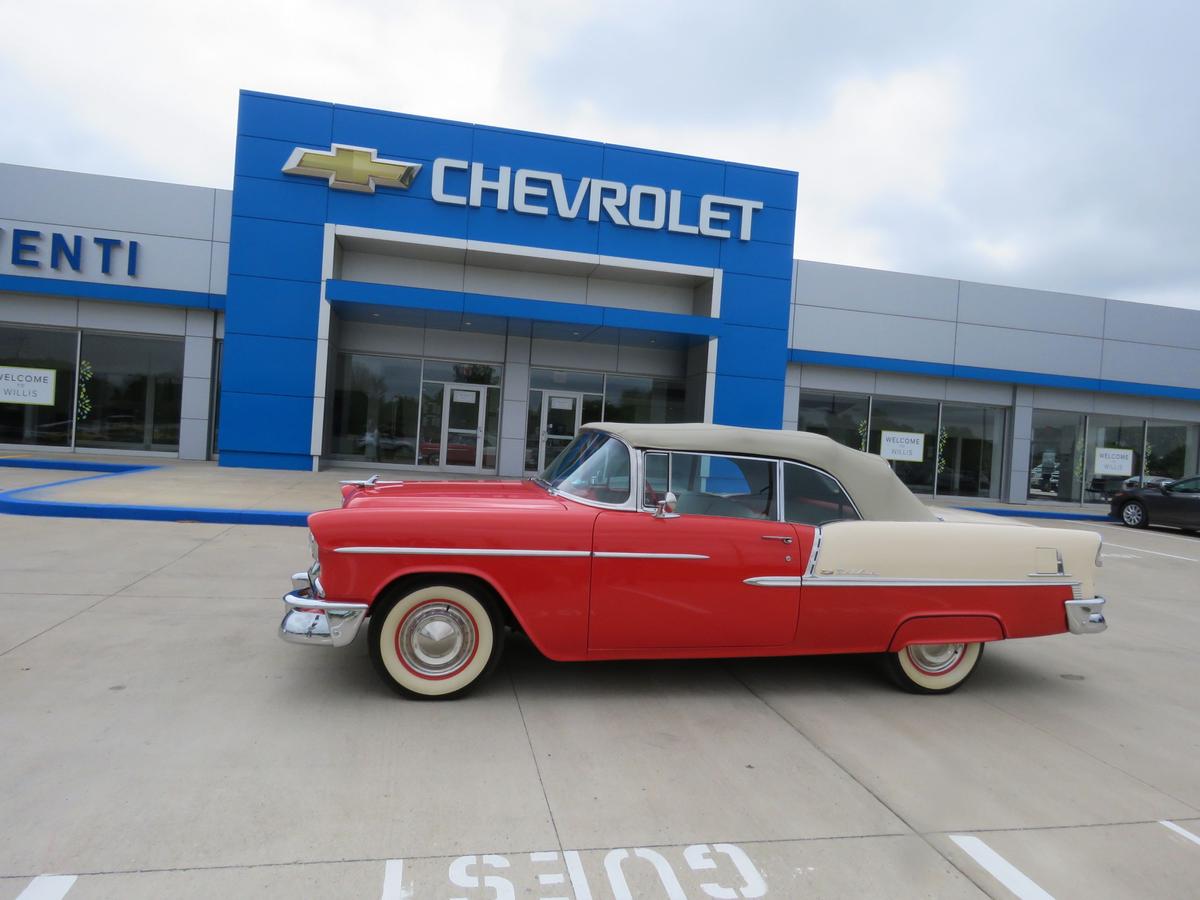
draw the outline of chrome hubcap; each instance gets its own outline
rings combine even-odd
[[[447,603],[430,603],[411,612],[404,621],[397,639],[398,649],[406,665],[420,674],[433,677],[449,675],[463,666],[474,650],[476,641],[475,628],[469,616],[458,607]]]
[[[1130,503],[1124,507],[1122,513],[1125,523],[1131,525],[1136,525],[1141,522],[1143,513],[1141,508],[1138,504]]]
[[[965,650],[966,645],[961,643],[955,644],[940,644],[912,645],[907,648],[908,655],[913,664],[924,672],[931,674],[940,674],[954,667],[961,658]]]

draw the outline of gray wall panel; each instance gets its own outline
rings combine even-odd
[[[5,322],[53,326],[75,327],[78,322],[78,301],[73,298],[44,297],[11,293],[0,293],[0,324]]]
[[[1046,409],[1089,413],[1094,410],[1094,392],[1038,387],[1033,389],[1033,406],[1040,409]]]
[[[821,366],[805,364],[801,369],[800,378],[800,387],[804,390],[822,390],[866,394],[873,393],[875,386],[875,372],[867,370]]]
[[[1164,398],[1155,398],[1152,404],[1152,413],[1155,418],[1185,422],[1200,422],[1200,402],[1189,401]]]
[[[184,237],[208,241],[213,239],[216,189],[69,172],[5,164],[0,164],[0,215],[50,225]]]
[[[797,261],[794,294],[795,302],[799,304],[830,307],[954,321],[956,316],[958,283],[954,280],[813,262]]]
[[[210,293],[223,295],[227,293],[229,250],[229,244],[213,243],[211,249],[209,288]]]
[[[949,364],[954,361],[955,323],[857,311],[804,306],[794,308],[795,322],[793,330],[795,347],[826,352],[903,358]]]
[[[958,326],[955,360],[957,364],[978,367],[1008,369],[1090,378],[1099,378],[1102,340],[1069,335],[1051,334],[977,325],[963,324]]]
[[[1200,350],[1196,350],[1110,340],[1105,342],[1105,348],[1102,378],[1130,382],[1161,384],[1192,388],[1200,387]]]
[[[232,203],[232,192],[227,190],[215,190],[214,195],[214,204],[212,237],[213,241],[228,243],[230,239]]]
[[[1097,298],[969,282],[961,282],[958,320],[962,322],[1099,338],[1103,336],[1105,303]]]
[[[946,379],[934,377],[913,375],[901,373],[877,372],[875,379],[875,395],[883,396],[930,399],[941,400],[945,398],[946,386]]]
[[[1108,300],[1104,337],[1115,340],[1139,342],[1182,347],[1200,350],[1200,310],[1165,307],[1142,303]]]
[[[946,388],[946,400],[952,402],[1007,406],[1011,405],[1013,397],[1011,385],[999,383],[967,380],[948,380]]]
[[[186,332],[186,309],[179,307],[166,307],[143,304],[88,300],[79,300],[78,325],[85,329],[106,330],[169,336],[183,336]],[[189,375],[202,376],[201,372],[188,372]]]

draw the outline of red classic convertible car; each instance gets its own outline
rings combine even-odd
[[[1104,631],[1103,599],[1095,595],[1095,569],[1100,563],[1100,536],[1086,531],[940,520],[901,483],[885,461],[814,434],[701,425],[604,424],[588,426],[539,478],[521,482],[351,482],[344,485],[342,507],[309,516],[313,567],[294,576],[279,634],[288,642],[345,647],[367,620],[370,657],[382,678],[402,695],[426,698],[459,696],[496,668],[508,630],[522,630],[543,654],[555,660],[767,656],[845,653],[880,653],[897,685],[912,692],[943,693],[958,687],[976,667],[985,643],[1009,638]]]

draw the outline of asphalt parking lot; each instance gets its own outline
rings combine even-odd
[[[949,697],[916,697],[894,691],[865,658],[555,664],[515,640],[497,676],[467,700],[419,704],[396,699],[372,673],[363,639],[345,651],[297,648],[274,637],[288,576],[308,559],[304,530],[298,528],[0,517],[0,735],[0,898],[361,897],[365,898],[998,897],[1195,897],[1200,883],[1200,538],[1087,523],[1058,523],[1056,527],[1096,527],[1107,540],[1100,587],[1109,600],[1109,632],[993,645],[971,683]]]

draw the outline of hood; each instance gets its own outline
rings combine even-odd
[[[344,485],[342,491],[344,508],[468,509],[541,508],[552,510],[564,510],[564,504],[530,481],[504,481],[496,480],[464,481],[398,481],[366,486]]]

